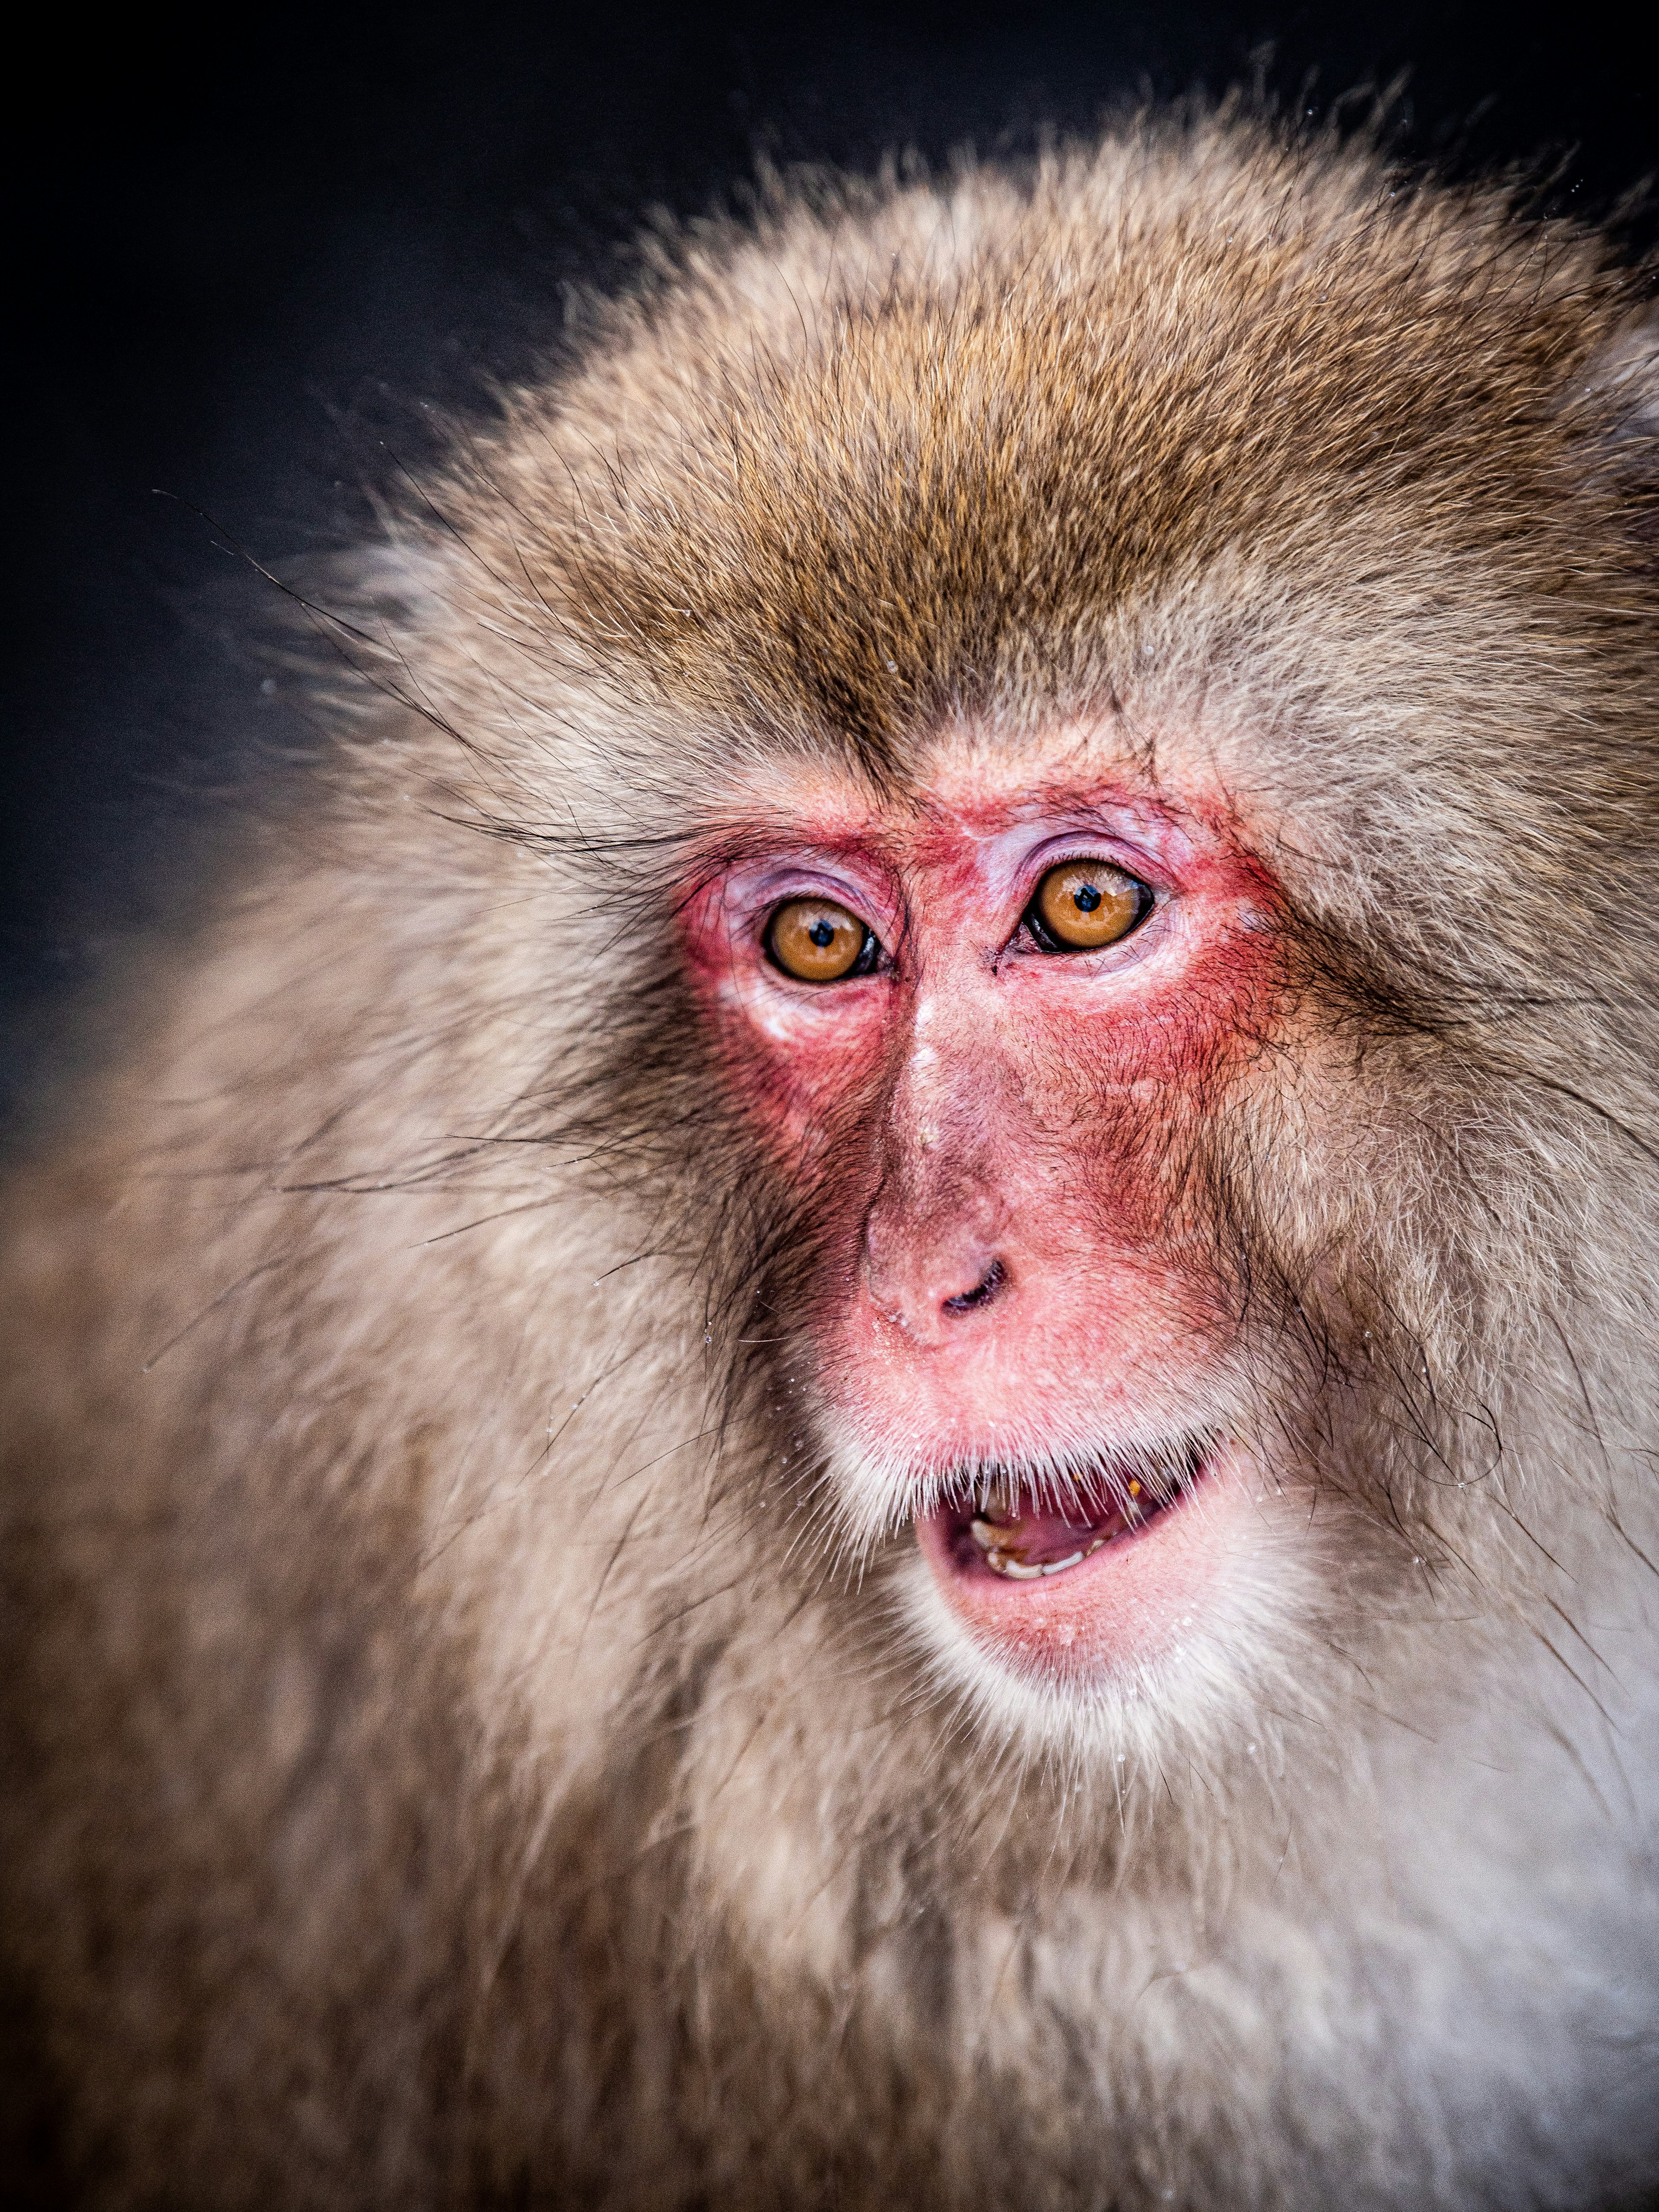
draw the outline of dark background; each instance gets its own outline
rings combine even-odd
[[[10,199],[9,577],[0,762],[0,1091],[14,1086],[48,1009],[118,933],[188,877],[204,799],[307,733],[253,648],[270,594],[228,545],[283,568],[362,526],[366,491],[421,446],[430,405],[465,404],[487,377],[523,370],[558,333],[564,282],[605,277],[641,214],[654,204],[692,214],[750,168],[755,154],[866,164],[893,143],[1024,147],[1044,122],[1086,130],[1105,105],[1144,88],[1164,96],[1264,74],[1281,104],[1323,111],[1347,90],[1411,72],[1396,113],[1404,147],[1460,167],[1541,160],[1559,205],[1604,213],[1659,157],[1650,55],[1607,6],[1528,14],[1479,5],[1101,4],[661,7],[550,4],[129,15],[121,25],[67,10],[32,26],[35,60],[10,56],[10,146],[24,152]],[[1656,234],[1650,210],[1626,223],[1639,246]]]

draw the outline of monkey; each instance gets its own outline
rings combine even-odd
[[[546,373],[501,391],[311,589],[282,666],[308,699],[319,748],[217,840],[202,899],[100,988],[74,1076],[46,1091],[12,1150],[5,1239],[5,1958],[33,2058],[52,2202],[101,2208],[1028,2208],[1026,2212],[1635,2206],[1659,2181],[1659,349],[1644,272],[1612,237],[1496,182],[1408,170],[1377,135],[1289,124],[1241,100],[1133,115],[1031,159],[762,178],[750,206],[651,235]]]

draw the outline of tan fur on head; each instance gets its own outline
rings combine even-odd
[[[123,1050],[15,1178],[9,1229],[9,1946],[34,2011],[64,2172],[88,2204],[212,2206],[1591,2206],[1659,2173],[1656,1604],[1659,828],[1653,333],[1638,281],[1595,235],[1230,112],[1139,123],[1021,171],[769,185],[753,216],[661,243],[633,294],[596,308],[576,365],[503,401],[362,562],[343,638],[359,677],[318,685],[337,756],[234,860],[210,918],[136,975]],[[675,902],[804,775],[908,805],[941,760],[1065,744],[1162,791],[1218,782],[1286,892],[1286,971],[1244,1090],[1187,1117],[1125,1101],[1125,1142],[1158,1149],[1172,1209],[1205,1221],[1237,1294],[1237,1346],[1207,1412],[1253,1439],[1259,1534],[1212,1622],[1115,1701],[1059,1700],[997,1671],[942,1615],[875,1468],[823,1418],[809,1349],[815,1165],[757,1158],[675,961]]]

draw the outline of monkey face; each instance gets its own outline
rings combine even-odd
[[[914,1525],[937,1634],[1015,1674],[1083,1689],[1147,1667],[1176,1643],[1248,1543],[1255,1476],[1228,1375],[1238,1314],[1216,1255],[1212,1211],[1191,1204],[1189,1163],[1286,999],[1279,894],[1217,793],[1158,786],[1102,745],[1080,764],[1074,739],[1018,764],[941,751],[916,789],[885,799],[822,776],[777,791],[744,827],[742,857],[711,871],[685,908],[685,945],[726,1079],[760,1141],[781,1164],[809,1163],[817,1257],[799,1330],[851,1541],[866,1547]]]

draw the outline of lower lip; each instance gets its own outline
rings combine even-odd
[[[965,1515],[955,1507],[917,1522],[919,1546],[945,1602],[985,1653],[1026,1672],[1078,1682],[1153,1661],[1170,1651],[1193,1626],[1226,1557],[1235,1485],[1225,1480],[1224,1452],[1212,1453],[1178,1498],[1138,1528],[1122,1532],[1060,1573],[1017,1580],[990,1568],[968,1535]]]

